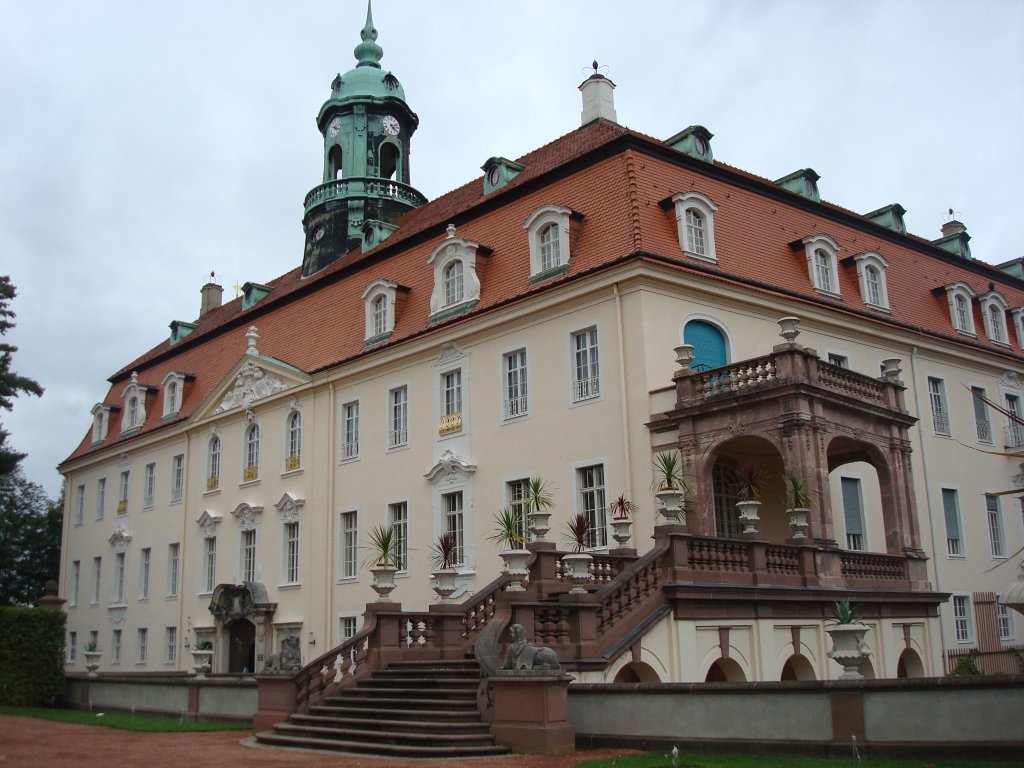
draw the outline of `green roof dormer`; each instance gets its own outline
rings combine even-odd
[[[864,218],[881,225],[901,234],[906,234],[906,229],[904,218],[906,211],[900,204],[896,203],[880,208],[868,213],[864,214]]]
[[[484,194],[487,194],[506,185],[519,173],[526,167],[504,157],[491,157],[480,167],[484,172]]]
[[[972,259],[969,244],[970,236],[967,232],[964,224],[954,219],[942,225],[942,237],[931,242],[949,252],[968,260]]]
[[[806,168],[794,172],[775,181],[775,184],[791,192],[816,202],[821,202],[817,182],[821,178],[812,168]]]
[[[713,154],[711,148],[711,140],[714,136],[705,127],[698,125],[692,125],[663,142],[666,145],[692,157],[709,163],[713,163]]]
[[[273,290],[271,287],[264,285],[251,282],[247,282],[243,285],[242,310],[247,309],[253,306],[261,300]]]
[[[174,320],[169,324],[170,332],[169,342],[171,346],[174,346],[191,333],[197,328],[197,324],[184,321]]]

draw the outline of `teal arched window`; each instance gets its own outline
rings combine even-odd
[[[705,370],[726,365],[728,361],[727,347],[724,335],[717,327],[708,322],[700,320],[693,320],[686,323],[683,333],[683,342],[693,346],[694,360],[690,367],[695,370]]]

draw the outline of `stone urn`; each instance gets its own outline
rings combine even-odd
[[[397,566],[384,564],[377,564],[369,569],[373,575],[372,589],[378,594],[377,602],[391,602],[390,593],[396,588],[395,579],[395,575],[398,570]]]
[[[625,547],[631,537],[631,527],[632,523],[629,518],[616,519],[612,518],[611,522],[613,539],[618,543],[620,547]]]
[[[507,574],[510,578],[509,584],[505,587],[505,591],[512,592],[521,592],[526,590],[522,583],[529,578],[529,570],[527,563],[533,553],[526,549],[510,549],[498,552],[504,563],[502,572]]]
[[[787,510],[791,534],[791,538],[795,540],[807,538],[806,537],[808,527],[809,509],[802,507],[794,507]]]
[[[453,568],[444,568],[432,572],[433,581],[432,588],[442,603],[448,601],[450,597],[456,590],[456,582],[457,570]]]
[[[593,559],[592,555],[582,552],[565,554],[561,560],[563,564],[565,578],[573,584],[570,594],[579,594],[587,592],[586,585],[593,579],[589,569]]]
[[[656,492],[655,495],[657,499],[657,510],[665,519],[668,523],[681,523],[685,525],[685,489],[666,488]]]
[[[760,519],[759,514],[761,502],[757,500],[737,501],[736,506],[739,511],[739,521],[744,526],[742,533],[747,534],[758,534],[757,525]]]
[[[869,629],[867,625],[857,621],[852,623],[827,625],[826,630],[832,639],[833,645],[832,649],[827,652],[827,656],[841,665],[844,671],[839,680],[860,680],[864,678],[859,669],[861,663],[871,655],[871,651],[864,641],[864,637]]]
[[[540,510],[538,511],[530,511],[527,515],[530,533],[533,535],[535,542],[542,542],[546,541],[545,536],[550,530],[549,519],[550,521],[551,512]]]
[[[213,651],[212,649],[202,649],[196,648],[191,651],[193,659],[193,670],[198,678],[205,678],[206,674],[211,672]]]
[[[87,650],[83,652],[85,660],[85,667],[90,678],[98,677],[97,670],[99,667],[99,662],[103,652],[99,650]]]

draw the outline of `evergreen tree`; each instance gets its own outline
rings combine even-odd
[[[21,392],[41,396],[44,390],[36,381],[19,375],[11,369],[12,356],[17,350],[16,346],[0,341],[0,408],[10,411],[13,406],[13,398],[18,396]],[[8,276],[0,276],[0,338],[15,325],[13,321],[15,314],[8,305],[16,295],[16,291]],[[12,450],[7,442],[8,432],[0,425],[0,478],[10,474],[25,455]]]
[[[42,594],[46,581],[58,578],[62,522],[63,500],[52,504],[42,487],[27,480],[20,469],[16,468],[11,472],[0,477],[0,605],[31,605]]]

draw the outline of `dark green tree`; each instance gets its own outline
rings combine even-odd
[[[0,605],[31,605],[42,594],[47,579],[58,579],[62,522],[63,500],[54,503],[49,500],[41,486],[27,480],[19,468],[0,477]]]
[[[13,398],[22,393],[42,396],[43,390],[39,383],[29,378],[19,375],[11,369],[13,355],[17,350],[16,346],[0,341],[0,408],[10,411],[13,406]],[[0,277],[0,337],[4,336],[13,327],[15,314],[9,307],[17,292],[9,277],[5,275]],[[8,432],[0,425],[0,476],[4,476],[12,472],[25,455],[11,449],[7,442]]]

